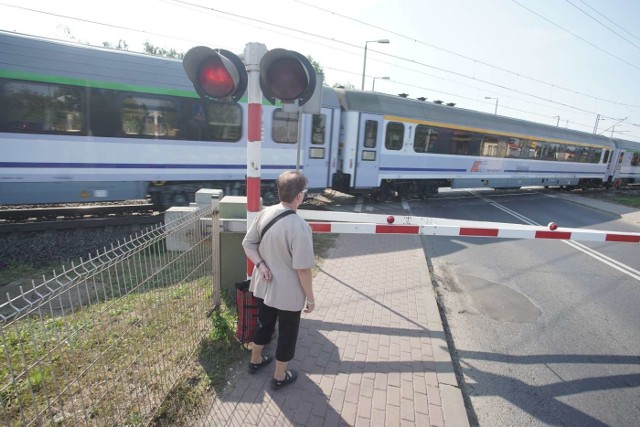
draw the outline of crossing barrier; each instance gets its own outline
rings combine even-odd
[[[296,213],[308,222],[314,233],[380,234],[428,235],[434,236],[469,237],[483,237],[505,239],[536,239],[603,242],[640,243],[640,233],[597,230],[580,228],[563,228],[552,222],[545,226],[538,226],[519,224],[482,221],[474,221],[412,216],[371,214],[327,211],[320,211],[299,209]],[[246,219],[233,219],[229,220],[221,219],[222,231],[240,233],[246,232]]]
[[[563,228],[552,222],[547,227],[494,222],[457,220],[426,217],[335,212],[304,210],[298,210],[297,213],[308,222],[315,233],[387,234],[427,235],[436,236],[483,237],[510,239],[541,239],[606,242],[640,243],[640,233],[605,231],[587,229]]]

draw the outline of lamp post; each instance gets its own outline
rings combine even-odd
[[[386,76],[382,77],[375,77],[373,78],[372,91],[373,92],[375,88],[375,83],[376,79],[389,80],[390,80],[390,77]]]
[[[387,39],[379,39],[377,40],[373,40],[367,41],[365,42],[364,55],[364,63],[363,68],[362,81],[361,90],[364,91],[365,76],[366,68],[367,51],[367,47],[368,43],[372,42],[373,43],[378,43],[387,44],[391,42]]]
[[[497,115],[497,112],[499,99],[495,97],[484,97],[484,99],[494,99],[495,101],[495,108],[494,115]]]

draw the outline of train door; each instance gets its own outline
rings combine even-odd
[[[322,189],[330,187],[332,149],[333,110],[329,108],[322,108],[321,114],[305,115],[305,125],[303,136],[305,151],[303,165],[305,175],[309,180],[309,187]]]
[[[354,185],[354,188],[373,188],[379,186],[380,145],[382,140],[383,130],[383,123],[380,116],[362,113],[360,117],[358,131],[357,149]]]
[[[625,152],[624,150],[616,149],[611,157],[608,167],[607,171],[608,175],[612,177],[610,181],[614,182],[618,179],[621,172],[622,163],[624,158]]]

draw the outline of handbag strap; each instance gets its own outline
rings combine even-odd
[[[262,239],[265,234],[277,221],[286,216],[295,213],[295,211],[291,210],[285,210],[285,211],[279,214],[270,221],[263,229],[261,233],[259,233],[260,240],[263,240]]]

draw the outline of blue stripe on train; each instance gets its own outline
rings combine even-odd
[[[91,168],[100,169],[112,168],[117,169],[246,169],[246,164],[224,165],[226,164],[157,164],[105,163],[60,163],[38,162],[0,162],[0,167],[13,168],[74,168],[87,169]],[[262,169],[274,169],[278,170],[287,169],[294,169],[296,165],[262,165]]]

